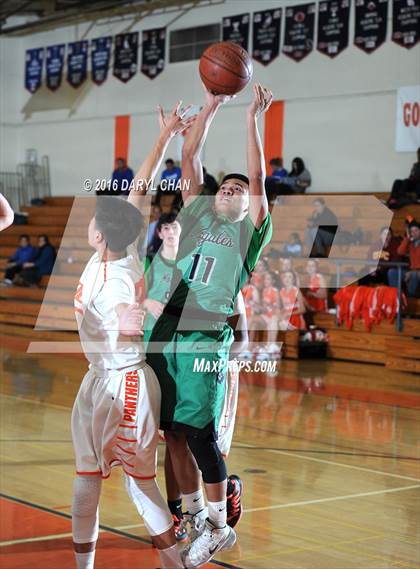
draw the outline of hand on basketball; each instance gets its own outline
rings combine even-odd
[[[176,135],[191,127],[196,117],[195,116],[186,118],[186,115],[193,105],[189,105],[181,109],[182,101],[179,101],[172,110],[171,113],[166,116],[161,105],[158,105],[159,121],[161,132],[165,133],[171,138]]]
[[[260,84],[255,84],[253,87],[254,95],[254,99],[248,108],[248,112],[252,117],[258,118],[262,114],[267,111],[271,104],[273,97],[272,92]]]
[[[144,318],[145,312],[140,307],[138,303],[128,305],[128,306],[120,312],[119,317],[119,331],[121,335],[128,336],[135,336],[144,335],[142,330],[144,322]]]
[[[237,96],[235,95],[231,95],[217,94],[210,91],[202,81],[202,84],[205,91],[206,97],[206,103],[210,105],[214,105],[215,104],[217,105],[224,104],[233,99]]]

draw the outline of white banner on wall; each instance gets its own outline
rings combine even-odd
[[[413,86],[408,86],[399,88],[397,94],[396,130],[396,152],[412,152],[417,150],[420,146],[420,84]]]

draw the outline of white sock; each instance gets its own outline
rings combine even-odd
[[[79,553],[75,552],[76,563],[77,569],[94,569],[94,568],[95,549],[94,551],[86,553]]]
[[[183,569],[184,566],[182,562],[179,550],[177,544],[165,549],[158,550],[162,567],[162,569]]]
[[[204,509],[205,506],[203,494],[201,488],[197,491],[189,494],[183,494],[182,497],[187,513],[194,514]]]
[[[215,527],[220,529],[226,526],[227,517],[226,504],[226,500],[219,502],[208,502],[208,517],[211,522]]]

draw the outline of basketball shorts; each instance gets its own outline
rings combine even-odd
[[[229,365],[227,379],[225,385],[225,393],[223,406],[218,429],[218,438],[217,442],[219,449],[224,457],[228,457],[230,450],[234,431],[236,414],[238,401],[239,385],[239,369],[236,360],[229,361]]]
[[[112,467],[120,465],[126,474],[139,479],[147,479],[154,478],[156,474],[158,432],[161,396],[159,384],[153,371],[144,361],[135,366],[118,370],[98,370],[91,366],[82,382],[72,411],[72,436],[75,453],[77,474],[88,475],[98,474],[105,478],[109,476]]]
[[[162,396],[161,413],[161,429],[166,430],[179,430],[202,436],[212,432],[216,438],[224,401],[229,352],[233,337],[233,331],[228,325],[224,324],[206,332],[198,331],[177,331],[178,318],[163,314],[156,323],[152,332],[147,352],[147,361],[156,374],[161,387]],[[156,349],[156,344],[160,345],[162,349]]]

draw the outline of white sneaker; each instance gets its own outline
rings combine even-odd
[[[217,552],[231,548],[236,542],[236,534],[234,530],[227,525],[224,528],[218,529],[207,519],[205,523],[204,530],[199,537],[192,542],[181,554],[184,565],[188,569],[196,568],[210,561]]]
[[[247,350],[243,352],[242,352],[238,355],[238,359],[241,360],[248,361],[252,360],[252,356],[253,356],[252,352],[251,352]]]
[[[270,359],[269,353],[268,352],[267,347],[264,346],[259,348],[256,354],[256,360],[259,361],[266,361]]]
[[[201,535],[202,532],[204,531],[206,519],[207,519],[208,511],[207,507],[206,507],[195,514],[184,513],[184,521],[185,525],[189,524],[190,528],[189,534],[191,542]]]
[[[278,345],[277,345],[273,343],[268,346],[268,352],[272,357],[276,359],[280,359],[281,355],[281,350]]]

